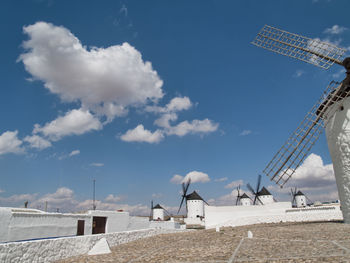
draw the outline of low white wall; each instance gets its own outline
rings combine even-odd
[[[150,223],[150,227],[152,228],[159,229],[180,229],[180,223],[172,221],[151,221]]]
[[[205,224],[206,228],[214,228],[217,226],[238,226],[263,223],[293,222],[320,221],[326,221],[341,220],[343,219],[341,211],[339,206],[332,206],[292,209],[289,202],[287,203],[280,202],[278,203],[262,206],[257,206],[245,207],[251,209],[245,209],[238,207],[207,207],[206,214]]]
[[[144,230],[131,231],[114,233],[82,236],[61,238],[40,240],[19,242],[15,242],[0,244],[0,262],[17,262],[15,263],[23,262],[27,263],[38,262],[51,262],[62,259],[87,253],[102,237],[106,238],[109,245],[114,246],[139,239],[165,233],[173,233],[181,230],[148,229]]]
[[[130,217],[128,212],[105,211],[95,210],[89,210],[88,213],[91,217],[107,217],[106,226],[106,233],[111,233],[116,232],[127,231],[128,229],[129,221],[129,217]]]
[[[145,229],[150,228],[150,222],[148,217],[144,217],[130,216],[129,221],[128,229],[126,230],[130,230]]]
[[[83,214],[70,214],[46,213],[39,210],[7,208],[2,208],[0,211],[0,242],[34,239],[39,238],[46,238],[62,236],[75,236],[77,233],[77,226],[78,220],[85,220],[84,233],[87,234],[91,234],[91,217]]]

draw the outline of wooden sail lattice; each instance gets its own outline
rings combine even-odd
[[[342,65],[342,61],[340,60],[346,51],[346,49],[338,47],[328,42],[322,41],[316,38],[314,39],[288,32],[271,26],[265,25],[252,42],[252,44],[279,54],[298,59],[322,68],[327,69],[335,63],[341,65]]]
[[[304,119],[298,127],[276,154],[263,171],[269,178],[281,187],[284,185],[295,172],[305,159],[311,148],[315,143],[319,137],[328,121],[329,121],[338,110],[342,110],[341,104],[341,100],[346,97],[350,96],[350,87],[345,88],[342,84],[332,81],[327,87],[322,96],[307,114]]]

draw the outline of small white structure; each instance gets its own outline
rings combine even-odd
[[[258,194],[259,199],[261,202],[258,201],[257,204],[260,205],[264,205],[274,203],[274,201],[273,197],[269,191],[264,187],[258,192],[257,196]]]
[[[302,207],[306,207],[307,203],[306,202],[306,196],[300,191],[298,191],[295,195],[295,197],[296,207],[300,208]]]
[[[158,204],[152,208],[152,218],[153,220],[162,221],[164,220],[164,209]]]
[[[243,206],[250,206],[251,204],[251,200],[249,196],[245,193],[240,197],[240,205]]]
[[[205,207],[204,201],[200,195],[195,191],[192,192],[192,193],[186,196],[187,210],[187,218],[185,218],[185,223],[191,225],[191,224],[196,225],[196,224],[200,225],[204,225],[204,205]]]

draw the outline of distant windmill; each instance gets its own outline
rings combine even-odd
[[[184,200],[186,200],[187,196],[187,192],[190,184],[191,182],[191,180],[190,177],[186,184],[184,183],[182,183],[182,188],[183,192],[181,201],[177,214],[178,214],[182,206]],[[186,211],[188,210],[187,205],[187,201],[186,204]]]
[[[259,196],[261,180],[261,175],[258,175],[257,186],[256,185],[256,189],[255,191],[249,183],[248,182],[247,187],[251,192],[254,197],[253,201],[253,205],[255,205],[259,202],[260,204],[264,204],[263,203],[260,199]]]
[[[298,191],[296,186],[293,190],[293,188],[291,188],[292,206],[299,207],[303,207],[307,206],[308,203],[306,202],[312,203],[312,201],[303,193],[299,190]]]
[[[346,78],[340,83],[333,81],[330,83],[320,99],[306,116],[302,122],[296,130],[268,164],[263,172],[279,185],[282,187],[290,178],[305,159],[311,148],[319,137],[325,126],[328,145],[332,159],[336,178],[339,196],[342,206],[342,211],[345,223],[350,223],[350,171],[349,167],[350,157],[350,124],[347,117],[350,112],[350,56],[342,60],[342,58],[347,49],[339,48],[332,44],[315,39],[305,37],[265,25],[258,34],[252,43],[257,46],[286,56],[298,59],[322,68],[327,69],[334,64],[344,66],[346,70]]]
[[[236,207],[239,203],[239,201],[240,201],[242,196],[240,194],[240,185],[238,185],[237,190],[236,205]]]

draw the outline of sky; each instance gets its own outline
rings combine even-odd
[[[144,1],[119,0],[113,1],[78,0],[74,1],[39,0],[17,1],[1,0],[0,17],[0,30],[2,37],[0,44],[0,75],[2,83],[0,93],[0,206],[22,207],[27,200],[30,207],[43,209],[47,201],[48,211],[84,211],[92,208],[93,180],[96,180],[96,209],[123,209],[133,214],[148,215],[151,199],[173,212],[177,211],[181,198],[181,183],[191,178],[190,192],[195,190],[212,205],[234,205],[238,184],[245,192],[247,183],[255,185],[258,176],[320,96],[331,80],[342,81],[345,72],[338,64],[326,70],[261,49],[250,43],[265,24],[299,34],[329,42],[350,50],[350,25],[347,20],[350,3],[344,0],[246,1],[213,0],[171,1],[158,0]],[[338,198],[332,165],[325,137],[323,133],[303,164],[284,189],[280,189],[264,175],[262,182],[280,201],[290,201],[290,187],[296,186],[312,200],[334,200]]]

